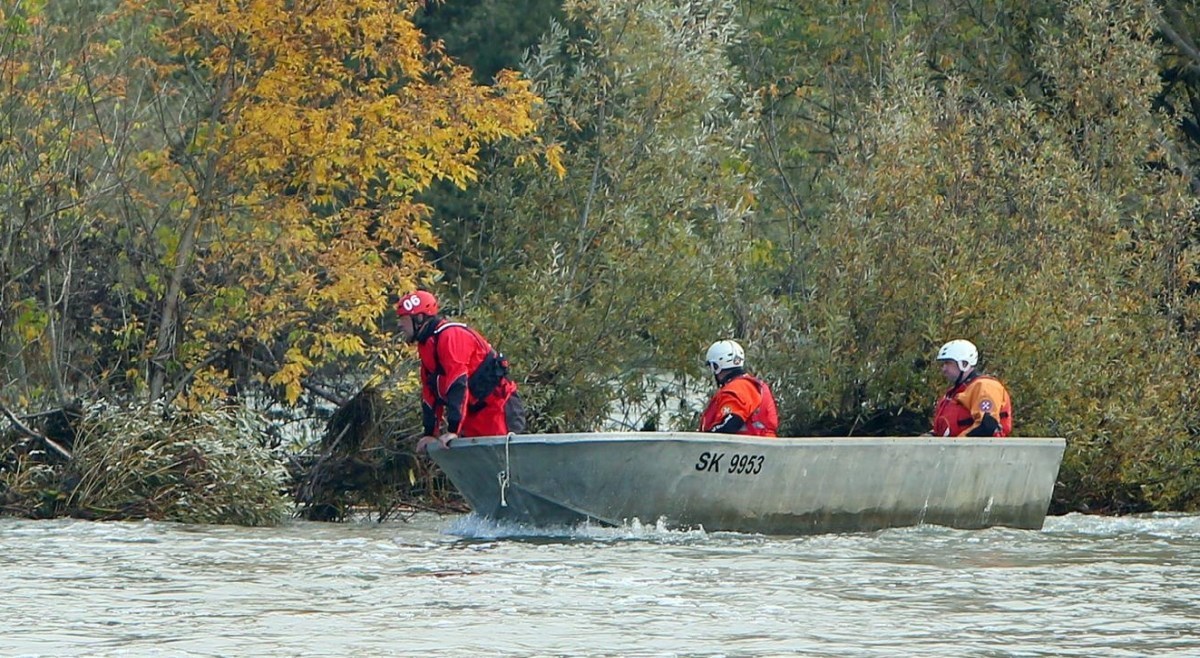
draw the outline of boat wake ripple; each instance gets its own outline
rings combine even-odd
[[[668,543],[679,543],[707,539],[710,535],[701,528],[685,530],[669,529],[661,518],[655,525],[644,524],[635,519],[620,526],[593,525],[587,523],[570,526],[550,526],[542,527],[510,521],[497,521],[471,513],[454,519],[442,529],[442,533],[467,539],[484,540],[507,539],[562,539],[580,541],[617,541],[644,540]]]

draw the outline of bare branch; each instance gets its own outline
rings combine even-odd
[[[1153,2],[1147,2],[1148,7],[1157,21],[1158,26],[1165,37],[1185,55],[1192,60],[1193,67],[1200,67],[1200,51],[1187,39],[1178,33],[1168,21],[1166,17],[1157,8]]]
[[[38,440],[61,456],[69,460],[73,459],[72,455],[68,450],[58,443],[24,424],[7,406],[0,404],[0,409],[18,431],[27,436]]]

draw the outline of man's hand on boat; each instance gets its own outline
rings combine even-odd
[[[452,432],[448,432],[436,437],[428,435],[422,437],[418,442],[416,446],[416,452],[419,454],[426,453],[430,444],[437,442],[444,448],[449,447],[449,442],[453,439],[458,438],[457,434]]]

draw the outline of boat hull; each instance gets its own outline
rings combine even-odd
[[[477,512],[484,517],[539,526],[571,525],[585,522],[618,525],[636,520],[644,524],[664,523],[667,527],[780,534],[872,531],[883,528],[930,524],[969,529],[997,526],[1041,529],[1065,446],[1063,439],[902,437],[898,438],[760,438],[692,433],[599,433],[534,435],[455,439],[449,448],[432,448],[431,456]]]

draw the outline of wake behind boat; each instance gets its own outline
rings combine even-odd
[[[432,446],[429,453],[480,516],[540,526],[572,525],[584,522],[617,525],[637,520],[644,524],[665,523],[667,527],[774,534],[802,534],[863,531],[926,524],[972,529],[994,526],[1041,529],[1066,443],[1062,438],[763,438],[683,432],[619,432],[611,433],[549,434],[454,439],[449,447]]]

